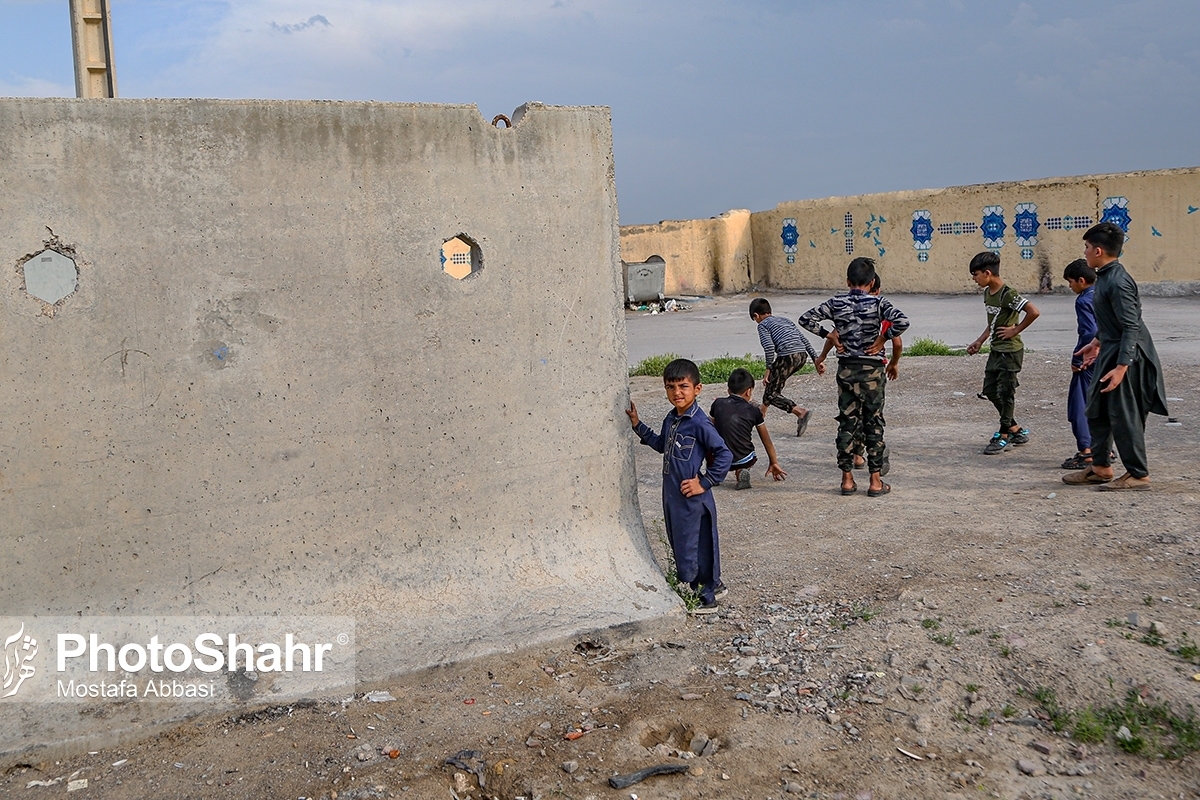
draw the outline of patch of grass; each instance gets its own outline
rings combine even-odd
[[[1076,588],[1081,589],[1079,590],[1087,591],[1091,589],[1090,584],[1083,582],[1076,582],[1075,584]]]
[[[995,640],[1001,638],[1003,634],[997,632],[990,633],[988,638],[991,640]]]
[[[1154,598],[1149,595],[1143,596],[1143,601],[1144,605],[1149,606],[1153,606],[1154,602]]]
[[[1007,645],[1002,645],[999,649],[999,654],[1004,658],[1009,658],[1012,652],[1011,648]]]
[[[941,356],[964,355],[966,350],[956,350],[950,347],[940,340],[936,340],[929,337],[919,337],[905,347],[904,355],[909,357],[918,356]]]
[[[936,633],[930,635],[930,639],[934,642],[947,647],[952,647],[955,643],[955,636],[951,633]]]
[[[752,374],[756,381],[760,381],[764,376],[766,369],[765,361],[761,358],[755,358],[749,354],[739,357],[727,355],[698,363],[702,384],[725,385],[732,371],[738,368],[745,368]],[[805,370],[814,371],[809,364],[798,374],[803,374]]]
[[[1004,718],[1009,719],[1015,717],[1019,711],[1015,707],[1010,704],[1006,704],[1001,710],[1001,713]]]
[[[747,354],[739,357],[726,354],[717,358],[697,363],[703,384],[725,384],[731,372],[738,368],[745,368],[752,374],[756,381],[761,381],[765,375],[766,365],[764,359]],[[672,353],[645,358],[629,370],[629,377],[646,376],[661,377],[666,366],[680,356]],[[809,374],[815,371],[811,364],[807,364],[796,374]]]
[[[1065,608],[1066,604],[1058,600],[1054,600],[1052,603],[1052,607],[1056,608]]]
[[[1061,707],[1052,689],[1040,687],[1033,695],[1049,716],[1056,731],[1069,730],[1072,738],[1083,743],[1103,743],[1111,737],[1117,746],[1126,752],[1150,758],[1180,759],[1200,750],[1200,724],[1191,705],[1182,713],[1175,711],[1168,703],[1149,701],[1136,689],[1129,690],[1121,701],[1102,706],[1092,705],[1074,712]]]
[[[966,693],[977,693],[980,688],[977,684],[969,683],[965,687]]]
[[[1073,739],[1085,743],[1096,744],[1104,742],[1108,732],[1103,720],[1093,708],[1089,707],[1076,713],[1074,718],[1071,732]]]
[[[1114,628],[1123,627],[1128,623],[1124,620],[1117,618],[1111,618],[1105,621],[1105,625],[1110,628]]]
[[[851,617],[866,622],[871,620],[879,615],[879,611],[868,606],[853,606],[851,613]]]
[[[672,361],[679,357],[673,353],[668,353],[662,355],[652,356],[644,359],[629,370],[629,376],[652,376],[661,377],[666,366]]]
[[[1196,641],[1191,639],[1185,632],[1180,637],[1178,643],[1173,649],[1174,654],[1180,658],[1189,661],[1195,661],[1200,655],[1200,647],[1198,647]]]
[[[1141,643],[1154,647],[1161,647],[1166,643],[1166,639],[1157,633],[1157,631],[1151,630],[1145,634],[1140,639]]]
[[[982,629],[976,627],[972,627],[967,630],[967,634],[973,636],[982,633]]]
[[[940,623],[938,620],[930,618],[924,618],[921,623],[922,627],[928,630],[936,630],[940,628]]]

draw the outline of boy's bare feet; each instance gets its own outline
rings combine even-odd
[[[852,472],[843,472],[840,490],[843,496],[853,494],[858,490]]]

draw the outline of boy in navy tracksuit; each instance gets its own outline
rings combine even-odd
[[[1082,356],[1073,355],[1071,361],[1072,376],[1070,381],[1067,406],[1067,416],[1077,443],[1077,453],[1063,462],[1062,469],[1083,470],[1092,464],[1091,436],[1085,410],[1086,399],[1093,376],[1094,365],[1084,366]],[[1097,336],[1097,326],[1093,304],[1094,285],[1096,281],[1096,271],[1087,265],[1086,259],[1077,259],[1066,266],[1063,277],[1076,295],[1074,307],[1076,315],[1078,340],[1073,352],[1081,350]]]
[[[666,532],[675,560],[678,578],[699,593],[702,604],[692,613],[709,614],[717,612],[717,596],[725,593],[721,580],[716,508],[711,489],[726,477],[732,462],[732,453],[696,401],[702,387],[697,366],[687,359],[676,359],[666,366],[663,377],[667,397],[674,408],[668,413],[658,434],[639,419],[633,403],[626,412],[641,442],[663,454],[663,507]],[[707,471],[700,474],[709,454],[713,457]]]

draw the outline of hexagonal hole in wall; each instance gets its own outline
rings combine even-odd
[[[52,305],[75,291],[78,283],[78,273],[74,260],[54,250],[46,249],[29,258],[23,265],[23,274],[26,292],[35,298]]]
[[[479,245],[472,239],[464,234],[460,234],[444,242],[441,249],[441,262],[445,273],[459,280],[476,273],[482,269],[482,255]]]

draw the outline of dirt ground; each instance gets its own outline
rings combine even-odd
[[[8,769],[0,793],[32,798],[66,795],[69,781],[88,780],[72,797],[141,798],[661,798],[1181,798],[1200,798],[1200,754],[1166,758],[1126,753],[1110,730],[1102,743],[1081,744],[1055,728],[1060,714],[1126,702],[1149,709],[1165,702],[1178,719],[1200,704],[1200,663],[1185,643],[1200,640],[1199,379],[1192,368],[1168,366],[1167,385],[1178,427],[1152,416],[1147,429],[1154,491],[1108,494],[1062,485],[1058,464],[1075,450],[1064,416],[1067,354],[1028,353],[1018,395],[1018,420],[1033,430],[1031,443],[998,456],[980,455],[995,423],[990,404],[976,398],[985,357],[906,358],[886,405],[894,492],[881,499],[866,498],[863,474],[858,495],[839,496],[833,454],[835,391],[832,377],[797,376],[788,392],[816,414],[804,437],[796,439],[791,418],[772,409],[767,420],[789,478],[768,486],[758,466],[751,491],[717,487],[724,580],[732,589],[714,618],[677,617],[438,669],[364,688],[390,691],[391,702],[352,698],[200,719],[138,745]],[[655,550],[664,559],[657,454],[638,446],[639,500]],[[656,423],[668,409],[658,378],[636,378],[630,388],[644,420]],[[660,763],[688,768],[617,790],[608,778]],[[725,390],[711,385],[702,394],[705,407]]]

